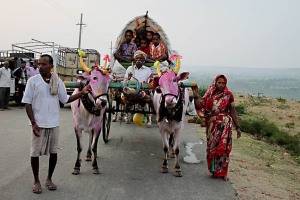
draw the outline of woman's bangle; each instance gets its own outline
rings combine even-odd
[[[240,127],[240,126],[236,126],[236,130],[241,128]]]

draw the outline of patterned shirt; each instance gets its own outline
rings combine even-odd
[[[157,58],[163,55],[164,53],[165,55],[166,50],[164,45],[161,43],[159,43],[156,47],[152,42],[150,45],[150,54],[152,58]]]

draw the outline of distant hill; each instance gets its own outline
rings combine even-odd
[[[214,77],[218,74],[224,74],[228,79],[228,86],[231,91],[246,94],[250,94],[257,95],[258,93],[262,94],[266,96],[277,98],[279,97],[283,98],[288,99],[300,100],[300,68],[290,68],[286,69],[278,68],[254,68],[232,67],[207,67],[189,66],[183,69],[190,72],[189,80],[197,82],[199,86],[208,87],[211,83]]]

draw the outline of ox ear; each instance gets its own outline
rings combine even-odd
[[[182,73],[178,76],[178,80],[181,81],[185,80],[185,78],[186,80],[189,75],[189,72],[184,72]]]
[[[155,93],[161,94],[162,92],[161,88],[160,87],[156,87],[155,91],[157,92]]]
[[[76,76],[78,80],[82,81],[85,80],[89,81],[90,77],[89,73],[85,72],[80,75],[78,75]]]
[[[160,77],[159,76],[155,76],[152,80],[152,84],[154,88],[158,87],[159,85],[159,79]]]
[[[76,78],[81,81],[85,80],[86,78],[82,75],[77,75]]]

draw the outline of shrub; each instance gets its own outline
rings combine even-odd
[[[286,109],[290,108],[290,106],[288,104],[282,103],[280,105],[276,106],[277,108],[285,110],[283,109]]]
[[[300,152],[300,134],[298,134],[294,136],[289,135],[288,133],[284,131],[279,129],[276,125],[268,120],[263,118],[261,119],[248,116],[244,116],[239,119],[241,128],[242,130],[243,131],[256,136],[261,139],[263,138],[267,141],[273,144],[276,144],[282,146],[288,150],[292,152],[292,154],[298,156],[299,158]]]
[[[198,88],[198,93],[200,97],[203,97],[207,90],[207,88],[206,88],[203,86]]]
[[[269,137],[269,140],[270,142],[284,147],[288,150],[292,151],[294,155],[300,155],[300,138],[296,135],[297,136],[292,136],[288,134],[289,133],[283,131],[279,131],[279,132],[274,133],[270,139]]]
[[[249,104],[253,106],[260,106],[265,105],[269,103],[270,103],[270,99],[269,101],[266,97],[262,96],[249,96]]]
[[[295,128],[295,123],[293,122],[288,122],[290,123],[286,123],[285,126],[287,128]]]
[[[287,100],[280,97],[276,99],[278,100],[277,101],[282,103],[286,103]]]
[[[279,130],[277,126],[273,123],[264,118],[260,119],[261,118],[246,117],[248,118],[240,118],[240,123],[243,131],[247,132],[260,138],[271,137],[274,132],[278,132]]]
[[[237,115],[242,116],[240,115],[245,115],[246,113],[246,108],[247,108],[246,104],[242,103],[238,104],[235,108]]]

